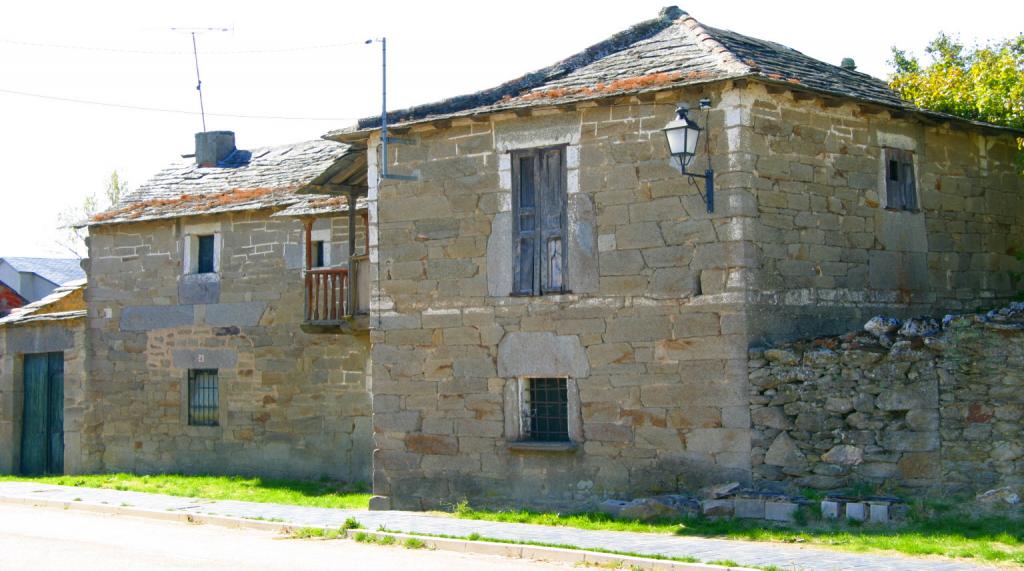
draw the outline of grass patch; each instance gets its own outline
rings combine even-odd
[[[117,474],[58,476],[30,478],[15,476],[0,476],[0,481],[28,481],[68,486],[166,494],[175,496],[192,497],[220,500],[232,500],[344,509],[368,509],[370,495],[365,484],[352,484],[324,479],[317,481],[260,478],[256,477],[187,475],[174,474],[160,475],[139,475],[119,473]]]
[[[407,538],[403,544],[403,547],[410,549],[423,549],[427,546],[422,540],[415,538]],[[395,538],[389,536],[385,536],[393,539]]]
[[[721,538],[771,542],[804,543],[855,552],[876,552],[885,551],[917,556],[935,556],[1024,565],[1024,527],[1019,520],[1004,516],[994,515],[973,518],[942,509],[941,505],[930,506],[930,517],[914,516],[905,525],[888,527],[834,523],[778,524],[763,521],[732,519],[713,520],[701,517],[647,522],[617,520],[601,513],[558,514],[523,511],[492,511],[474,510],[461,503],[455,507],[454,516],[465,519],[570,527],[580,529],[674,534],[686,536]]]
[[[295,539],[338,539],[345,536],[344,530],[340,529],[328,529],[313,527],[303,527],[295,530],[291,532],[290,536]]]

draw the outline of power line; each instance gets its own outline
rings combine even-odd
[[[200,115],[200,112],[186,110],[141,106],[79,99],[20,91],[0,88],[0,93],[36,98],[40,99],[115,108],[140,111],[171,113],[189,115]],[[359,117],[308,117],[240,114],[216,113],[205,113],[209,116],[232,118],[307,121],[356,121]]]
[[[193,54],[186,50],[147,50],[78,45],[35,42],[0,38],[0,43],[26,47],[89,51],[112,53],[149,55],[180,55]],[[364,44],[363,40],[356,42],[349,42],[275,48],[239,50],[213,50],[199,52],[205,55],[225,55],[282,53],[337,48]]]

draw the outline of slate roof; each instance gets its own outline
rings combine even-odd
[[[339,195],[337,196],[317,196],[309,197],[300,202],[291,205],[281,211],[273,213],[270,217],[289,217],[312,216],[328,214],[334,214],[348,211],[348,203],[347,196]],[[356,211],[366,210],[367,206],[365,197],[361,196],[356,199]]]
[[[674,6],[662,9],[657,18],[636,25],[569,58],[491,89],[388,113],[389,124],[395,125],[462,116],[477,115],[534,106],[555,105],[610,96],[668,89],[673,87],[744,78],[868,102],[942,118],[1006,129],[921,109],[901,99],[883,80],[817,60],[783,45],[742,35],[734,32],[705,26],[678,8]],[[361,119],[352,127],[328,133],[327,138],[342,138],[347,134],[379,128],[379,116]]]
[[[293,144],[253,149],[248,162],[234,167],[199,167],[192,159],[174,164],[162,170],[136,190],[123,198],[118,205],[82,223],[89,226],[278,207],[288,206],[303,201],[302,191],[308,186],[324,184],[336,171],[335,166],[354,156],[366,153],[349,145],[324,140],[315,140]]]
[[[55,284],[62,285],[74,280],[85,278],[85,271],[81,268],[79,259],[57,258],[9,257],[0,257],[0,260],[5,261],[18,272],[27,272],[34,273]]]
[[[8,315],[0,319],[0,326],[19,324],[43,321],[60,321],[72,319],[84,318],[86,314],[82,292],[86,286],[86,278],[73,280],[58,288],[42,299],[15,309]],[[47,312],[46,308],[60,308],[61,311]]]

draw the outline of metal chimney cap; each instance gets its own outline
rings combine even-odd
[[[854,58],[847,57],[842,59],[840,67],[844,69],[854,71],[857,67]]]

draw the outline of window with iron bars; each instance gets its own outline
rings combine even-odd
[[[195,426],[219,426],[219,394],[218,371],[214,369],[190,369],[188,373],[188,425]]]
[[[542,442],[569,442],[568,411],[568,400],[567,379],[561,378],[536,378],[528,380],[526,395],[528,402],[528,432],[525,436],[525,441]]]

